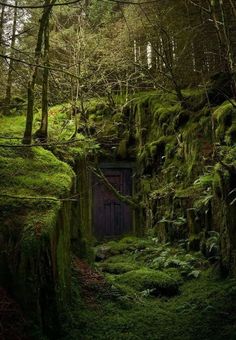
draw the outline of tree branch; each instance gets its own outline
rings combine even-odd
[[[151,0],[139,2],[137,1],[136,1],[120,0],[101,0],[99,1],[106,2],[114,2],[120,4],[138,5],[143,5],[148,4],[157,3],[160,1],[158,0]]]
[[[108,180],[103,173],[99,168],[95,168],[91,167],[90,168],[97,178],[104,184],[106,188],[114,194],[120,201],[125,203],[132,207],[133,209],[137,209],[141,207],[140,206],[132,197],[123,195],[117,190],[115,188]]]
[[[0,144],[0,147],[3,148],[16,148],[33,147],[50,147],[55,146],[68,145],[83,141],[85,140],[83,139],[75,139],[71,140],[63,142],[45,143],[26,144]]]
[[[7,60],[11,60],[16,62],[21,63],[28,66],[42,68],[40,69],[45,69],[45,68],[50,70],[53,71],[62,73],[72,77],[76,79],[79,79],[79,77],[74,74],[67,71],[61,69],[48,66],[37,64],[31,63],[20,59],[5,55],[0,53],[0,58],[6,59]]]
[[[62,3],[56,3],[52,5],[51,4],[45,5],[17,5],[17,6],[12,4],[1,2],[3,1],[0,1],[0,5],[3,6],[11,8],[24,9],[37,9],[49,7],[62,6],[64,6],[74,4],[81,2],[81,0],[72,0],[74,1],[70,1]]]
[[[67,198],[58,198],[54,197],[40,196],[26,196],[14,195],[4,194],[0,194],[0,197],[2,197],[16,199],[34,200],[53,201],[59,202],[62,201],[78,201],[78,199],[74,199],[69,197]],[[71,197],[79,196],[79,193],[78,195],[73,196]]]

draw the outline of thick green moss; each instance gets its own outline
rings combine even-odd
[[[92,250],[91,245],[93,239],[92,230],[92,175],[88,167],[88,163],[87,158],[82,156],[76,162],[77,181],[76,185],[77,189],[76,189],[79,194],[78,199],[73,205],[73,224],[72,233],[73,245],[73,249],[76,254],[82,258],[86,258],[90,261],[92,261],[94,257]]]
[[[229,101],[225,102],[215,110],[213,114],[213,118],[215,119],[217,125],[216,128],[216,138],[221,142],[225,142],[229,145],[231,145],[235,142],[236,130],[236,110],[232,105],[232,104],[228,102]]]
[[[66,164],[58,160],[51,152],[40,147],[19,147],[15,148],[7,147],[11,140],[1,140],[5,147],[0,147],[0,208],[1,212],[0,221],[0,235],[2,242],[0,261],[5,269],[0,278],[0,283],[8,286],[29,316],[49,334],[55,329],[59,310],[68,301],[70,293],[70,218],[71,210],[66,200],[70,195],[75,176],[73,170]],[[3,134],[8,135],[18,135],[22,133],[24,117],[15,117],[16,124],[12,122],[12,117],[3,117]],[[13,143],[20,143],[18,139]]]
[[[136,267],[135,265],[130,263],[113,261],[114,262],[107,262],[99,268],[104,272],[112,274],[121,274],[132,271],[132,270],[137,269],[134,267]]]
[[[115,285],[116,281],[118,284],[122,284],[123,286],[127,286],[133,289],[138,292],[142,292],[146,290],[151,290],[153,295],[157,296],[160,295],[164,295],[171,296],[178,293],[179,289],[179,283],[177,279],[172,276],[165,273],[165,272],[153,270],[145,268],[139,268],[141,269],[133,270],[123,274],[117,275],[114,281],[112,281]]]
[[[235,321],[235,290],[233,281],[217,281],[205,276],[196,281],[190,281],[181,287],[182,294],[168,300],[164,299],[159,300],[157,299],[134,300],[121,302],[103,300],[101,304],[98,299],[98,308],[95,309],[86,307],[82,308],[75,304],[73,311],[73,322],[67,325],[64,340],[81,339],[92,339],[107,340],[112,339],[117,340],[124,337],[129,340],[137,339],[160,340],[172,339],[177,340],[187,339],[196,340],[200,338],[210,340],[220,340],[224,337],[230,339],[234,339],[235,329],[231,326]],[[222,319],[222,313],[226,316]]]
[[[149,240],[136,237],[132,236],[128,236],[124,238],[123,238],[119,241],[112,241],[108,242],[104,245],[100,245],[95,249],[95,253],[97,257],[106,258],[116,255],[121,254],[132,251],[144,249],[150,245],[150,241]]]
[[[222,162],[217,164],[214,169],[213,194],[213,224],[216,226],[215,229],[220,235],[220,243],[221,255],[220,259],[222,268],[224,273],[229,273],[227,272],[235,273],[236,253],[235,221],[236,221],[234,196],[235,188],[235,174],[234,170],[236,164],[235,159],[235,146],[232,147],[228,146],[221,147],[219,152]]]
[[[61,162],[50,152],[40,147],[33,148],[20,148],[12,150],[13,149],[0,149],[0,170],[2,175],[0,179],[0,186],[2,194],[18,196],[47,196],[62,197],[68,193],[72,185],[73,172],[69,166]]]
[[[110,268],[125,269],[127,273],[110,272],[104,276],[109,285],[96,280],[91,282],[91,287],[88,279],[86,294],[81,294],[81,290],[78,277],[74,276],[74,301],[69,316],[72,318],[63,325],[64,333],[63,339],[67,340],[78,339],[120,339],[124,337],[129,340],[136,339],[162,340],[171,339],[179,340],[186,339],[193,340],[197,339],[220,340],[224,337],[234,339],[235,330],[232,326],[235,322],[235,303],[236,299],[235,280],[231,279],[223,280],[211,269],[206,271],[207,265],[199,253],[189,254],[182,248],[175,248],[161,245],[152,239],[146,239],[146,248],[135,251],[129,250],[98,263],[100,268]],[[192,270],[191,275],[179,275],[179,269],[196,261],[197,257],[196,269]],[[153,259],[158,260],[165,257],[163,264],[166,268],[162,270],[150,268]],[[178,286],[178,294],[170,296],[160,296],[176,292]],[[171,262],[170,267],[166,267],[166,261]],[[138,267],[131,270],[132,265]],[[178,258],[173,256],[178,253]]]
[[[128,140],[129,136],[127,135],[128,136],[124,136],[122,140],[120,141],[117,151],[117,155],[122,159],[126,159],[128,155],[128,150],[127,146],[128,144]]]

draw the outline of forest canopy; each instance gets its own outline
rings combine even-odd
[[[109,103],[114,104],[113,96],[118,94],[127,97],[142,90],[157,89],[176,92],[178,100],[184,105],[188,104],[182,93],[183,88],[196,86],[205,89],[212,76],[223,74],[228,80],[230,91],[226,92],[226,98],[235,95],[235,82],[233,74],[236,57],[236,6],[233,0],[222,1],[218,0],[171,0],[113,1],[81,0],[77,1],[33,0],[30,4],[23,0],[6,0],[1,2],[0,29],[0,65],[2,78],[0,91],[4,95],[1,99],[1,109],[4,116],[21,108],[27,109],[26,125],[23,143],[31,143],[33,114],[35,107],[42,106],[42,116],[41,125],[35,136],[43,140],[47,139],[48,121],[48,105],[70,101],[73,111],[85,112],[84,103],[88,98],[106,96]]]

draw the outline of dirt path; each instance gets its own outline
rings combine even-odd
[[[83,297],[85,301],[90,307],[92,306],[97,307],[97,296],[106,292],[109,288],[107,283],[103,276],[99,272],[95,270],[84,260],[82,260],[78,258],[74,258],[73,263],[73,268],[77,275],[79,284],[80,284],[81,294]]]

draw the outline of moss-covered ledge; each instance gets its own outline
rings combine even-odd
[[[71,189],[74,185],[75,175],[71,168],[66,164],[60,161],[50,152],[41,147],[23,148],[0,148],[0,241],[1,245],[0,258],[0,284],[7,288],[21,304],[27,315],[48,334],[54,333],[55,329],[59,329],[57,317],[70,298],[70,270],[71,254],[70,250],[71,232]]]

